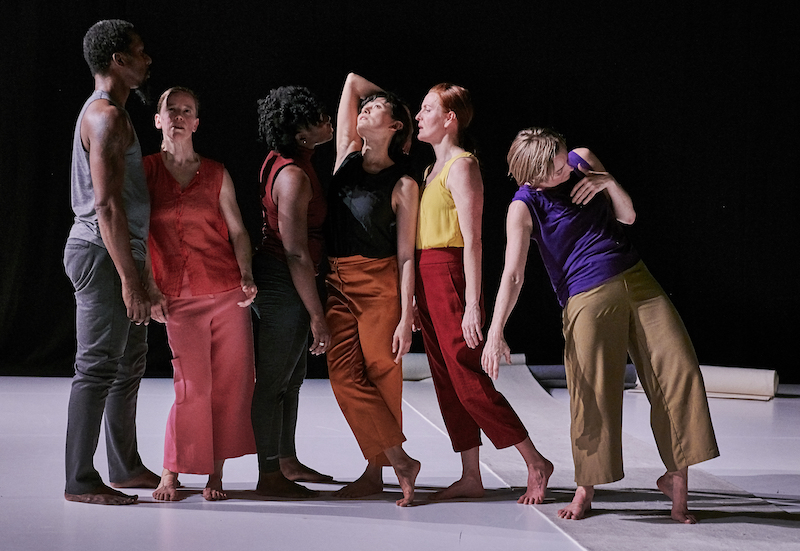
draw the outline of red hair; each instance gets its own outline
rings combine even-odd
[[[460,86],[450,83],[445,82],[433,86],[429,91],[438,95],[445,112],[453,111],[456,116],[458,123],[458,139],[460,144],[463,143],[464,133],[468,127],[472,120],[474,113],[470,95],[468,90]]]

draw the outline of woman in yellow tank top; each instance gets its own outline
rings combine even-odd
[[[424,341],[441,410],[454,450],[462,455],[462,477],[447,488],[433,495],[431,499],[447,499],[461,497],[481,497],[484,492],[478,463],[481,429],[498,449],[516,445],[528,467],[527,490],[519,499],[520,504],[542,503],[553,467],[535,448],[518,416],[481,368],[484,312],[481,289],[483,184],[477,158],[464,149],[464,133],[472,119],[473,111],[468,91],[460,86],[444,83],[432,88],[424,99],[418,115],[419,140],[432,144],[436,161],[426,172],[419,213],[417,239],[417,270],[415,291]]]

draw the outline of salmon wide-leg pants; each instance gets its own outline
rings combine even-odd
[[[246,298],[240,287],[219,294],[190,297],[168,297],[167,335],[173,357],[175,401],[169,414],[165,439],[164,467],[172,472],[195,474],[213,474],[215,462],[256,452],[250,413],[255,377],[253,336],[250,309],[239,307],[236,303]]]

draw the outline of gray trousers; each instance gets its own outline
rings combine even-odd
[[[300,389],[306,374],[309,343],[310,317],[292,281],[288,266],[281,261],[261,252],[253,260],[254,278],[259,290],[255,302],[261,315],[257,325],[256,358],[256,382],[251,413],[258,457],[259,471],[265,473],[278,472],[280,457],[296,457],[295,436]]]
[[[66,442],[66,493],[73,494],[91,493],[104,482],[92,463],[99,439],[101,421],[105,411],[105,431],[110,483],[121,483],[140,475],[146,470],[137,451],[135,418],[139,383],[145,371],[147,347],[147,330],[145,325],[137,326],[129,321],[122,298],[120,278],[106,249],[82,240],[70,238],[67,242],[64,254],[65,270],[75,289],[77,350],[68,410]],[[136,262],[142,270],[145,262]]]

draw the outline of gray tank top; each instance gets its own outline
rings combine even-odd
[[[75,218],[69,237],[83,240],[105,248],[100,231],[95,205],[95,197],[91,177],[88,152],[84,148],[81,140],[80,129],[83,116],[91,103],[99,99],[112,100],[106,91],[95,90],[85,103],[79,115],[74,133],[71,172],[71,202]],[[150,205],[139,140],[134,129],[134,142],[125,154],[125,173],[123,189],[123,200],[127,216],[133,257],[138,260],[145,260],[147,239],[149,227]]]

